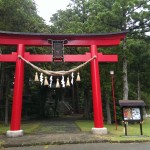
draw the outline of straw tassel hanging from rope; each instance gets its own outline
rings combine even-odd
[[[77,82],[81,81],[80,74],[78,71],[76,81],[79,81]]]
[[[70,85],[69,77],[67,77],[66,86],[69,87]]]
[[[39,81],[38,74],[36,71],[34,81]]]
[[[49,85],[48,81],[46,76],[45,75],[44,85]]]
[[[58,77],[56,83],[56,88],[60,88],[60,85]]]

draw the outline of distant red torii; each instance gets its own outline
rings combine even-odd
[[[63,45],[66,47],[90,47],[90,52],[84,54],[74,55],[64,55],[64,62],[84,62],[96,55],[96,59],[91,60],[91,72],[92,88],[93,100],[94,122],[94,128],[92,128],[92,132],[98,134],[107,134],[107,130],[108,129],[104,128],[103,119],[102,105],[101,90],[100,82],[99,67],[98,62],[118,62],[118,55],[104,55],[98,52],[97,47],[104,47],[115,46],[119,45],[121,40],[125,38],[127,32],[108,33],[98,34],[56,34],[34,33],[28,33],[10,32],[0,31],[0,45],[17,45],[17,51],[10,54],[0,54],[0,62],[16,62],[15,78],[14,87],[14,92],[12,110],[11,124],[10,129],[7,133],[7,136],[12,137],[19,136],[23,136],[23,130],[20,129],[21,120],[22,106],[22,99],[24,79],[24,64],[23,60],[19,59],[18,56],[19,55],[23,57],[27,60],[31,62],[52,62],[52,54],[30,54],[29,52],[25,52],[26,46],[51,46],[50,40],[67,40],[67,43]]]

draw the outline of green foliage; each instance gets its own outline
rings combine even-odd
[[[6,0],[0,0],[0,30],[26,32],[39,32],[62,33],[91,33],[114,32],[127,30],[130,31],[127,35],[126,49],[123,49],[123,44],[115,48],[99,48],[99,52],[103,52],[105,54],[118,54],[119,58],[119,62],[112,64],[100,64],[102,95],[103,103],[105,108],[105,103],[106,97],[110,102],[110,106],[112,106],[111,81],[109,73],[110,70],[114,70],[115,74],[115,92],[116,102],[123,97],[123,93],[122,86],[123,88],[122,78],[123,76],[122,65],[125,57],[128,63],[128,79],[130,91],[129,92],[129,99],[137,99],[137,89],[138,73],[139,77],[141,89],[141,97],[146,103],[148,108],[150,107],[149,96],[150,79],[149,77],[150,67],[149,69],[150,61],[149,57],[150,55],[150,50],[149,37],[144,34],[150,30],[150,5],[149,0],[71,0],[66,10],[60,10],[55,13],[50,19],[51,25],[49,26],[45,25],[44,20],[37,15],[36,3],[32,0],[9,0],[9,4]],[[82,105],[85,105],[84,101],[87,99],[85,95],[91,92],[90,66],[88,65],[81,70],[80,70],[82,82],[79,87],[80,94],[80,101]],[[40,88],[33,84],[31,79],[35,78],[34,77],[34,73],[32,69],[26,65],[25,68],[25,94],[31,94],[33,99],[40,99]],[[41,64],[42,63],[37,63],[38,66],[44,68],[54,70],[67,70],[79,64],[70,63],[52,63],[51,64],[47,63]],[[89,50],[89,48],[73,48],[67,47],[65,50],[65,54],[83,54]],[[30,47],[26,50],[32,53],[42,53],[46,54],[52,52],[48,48],[42,47],[38,48]],[[16,51],[16,47],[12,47],[8,49],[8,47],[1,47],[1,53],[9,53],[13,51]],[[12,68],[7,70],[7,74],[14,74],[14,64]],[[9,67],[9,64],[6,64],[5,68]],[[91,97],[87,100],[91,102]],[[13,76],[10,81],[13,82]]]
[[[122,65],[125,59],[127,59],[128,65],[128,70],[129,94],[129,99],[137,99],[137,86],[138,78],[137,74],[139,73],[139,77],[141,88],[141,99],[147,102],[147,105],[149,105],[149,93],[149,68],[149,55],[150,51],[149,44],[149,38],[144,34],[149,31],[150,19],[150,4],[148,0],[125,0],[127,1],[119,0],[71,0],[69,5],[65,11],[59,11],[52,16],[50,20],[52,24],[50,27],[50,31],[54,33],[90,33],[109,32],[124,31],[126,30],[131,31],[127,35],[126,49],[124,49],[122,44],[115,48],[102,48],[98,50],[106,54],[112,54],[116,53],[119,57],[119,62],[115,64],[101,64],[100,66],[101,78],[102,96],[104,106],[105,108],[105,99],[108,98],[112,102],[111,89],[111,82],[109,73],[110,69],[115,71],[115,95],[117,103],[119,99],[122,99],[123,95],[122,89],[123,85],[122,78],[124,74],[122,70]],[[86,87],[90,90],[91,85],[89,80],[90,74],[90,69],[89,71],[86,66],[82,71],[84,88]],[[83,48],[79,49],[78,47],[78,53],[83,53]]]
[[[21,32],[48,32],[48,27],[44,22],[43,18],[39,16],[38,16],[35,2],[32,0],[9,0],[9,2],[5,0],[0,0],[0,30],[6,31]],[[15,65],[15,63],[2,63],[0,66],[1,73],[0,76],[1,80],[0,81],[0,96],[1,106],[2,108],[0,112],[1,119],[4,118],[4,108],[7,97],[9,97],[9,103],[11,104],[13,93],[11,90],[13,88]],[[34,79],[34,74],[33,70],[29,66],[25,65],[25,80],[24,93],[25,97],[30,96],[31,96],[30,89],[31,84],[32,80],[31,80],[33,76]],[[1,46],[0,49],[0,53],[5,54],[9,54],[15,51],[16,53],[16,46]],[[42,48],[37,48],[29,47],[26,49],[32,53],[47,53],[49,50]],[[10,86],[6,88],[6,83],[9,81]],[[7,96],[6,94],[5,94],[7,90],[9,91]],[[6,76],[8,76],[9,80],[6,79]],[[25,101],[29,99],[28,98],[23,100]],[[9,109],[11,109],[11,105],[10,104]],[[35,92],[34,90],[33,93]]]
[[[112,135],[116,137],[114,138],[120,138],[118,137],[123,136],[125,135],[124,132],[124,126],[122,125],[118,125],[118,129],[116,131],[115,126],[115,124],[111,124],[113,125],[105,125],[106,129],[107,128],[109,135]],[[80,131],[87,132],[91,131],[91,128],[93,128],[93,121],[87,120],[77,120],[76,122],[77,126],[82,130]],[[127,129],[128,127],[127,131],[128,129],[128,135],[131,136],[136,136],[140,135],[140,127],[138,123],[132,124],[129,123]],[[148,136],[150,136],[150,130],[149,126],[150,120],[148,117],[147,120],[146,118],[143,124],[143,135]]]
[[[37,15],[37,12],[35,3],[31,0],[9,0],[9,2],[4,0],[1,0],[0,3],[0,13],[1,11],[0,20],[0,30],[11,31],[29,32],[42,32],[46,31],[46,26],[43,19]]]
[[[26,134],[33,134],[34,133],[40,128],[41,124],[37,122],[33,122],[29,123],[23,123],[21,127],[23,131],[24,129],[25,133]],[[4,124],[0,124],[0,134],[7,134],[5,133],[9,130],[9,126],[5,126]]]

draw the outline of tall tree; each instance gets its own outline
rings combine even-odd
[[[91,0],[91,5],[95,4],[95,7],[98,8],[99,8],[99,12],[95,13],[95,9],[94,9],[92,13],[96,14],[97,16],[94,17],[98,18],[99,25],[100,23],[104,25],[105,25],[105,29],[108,30],[108,27],[110,31],[131,31],[129,32],[133,34],[129,34],[128,37],[133,37],[131,38],[137,37],[135,38],[140,37],[145,35],[145,32],[149,31],[150,21],[150,1],[148,0],[125,0],[127,1],[121,0]],[[123,99],[129,100],[128,99],[128,93],[129,89],[128,84],[127,65],[128,64],[127,55],[128,51],[126,38],[123,42],[123,90]]]
[[[0,13],[1,11],[0,20],[0,29],[3,30],[7,31],[28,32],[26,31],[35,32],[40,31],[40,30],[44,32],[45,31],[44,26],[46,29],[46,25],[44,24],[44,20],[40,17],[38,16],[35,2],[32,0],[9,0],[9,2],[5,0],[1,0],[0,3]]]
[[[39,17],[37,13],[36,5],[34,1],[35,0],[9,0],[9,2],[5,0],[0,0],[0,30],[6,31],[21,32],[48,32],[48,27],[49,26],[45,25],[43,18]],[[1,72],[0,77],[0,84],[1,88],[0,89],[0,103],[3,104],[2,99],[4,102],[5,98],[8,102],[8,97],[10,90],[9,86],[8,85],[6,91],[5,88],[6,82],[4,79],[5,76],[10,76],[11,73],[12,77],[14,73],[14,64],[6,63],[1,63],[0,68]],[[16,51],[16,47],[12,46],[14,47],[1,46],[0,49],[0,53],[6,54],[7,53],[11,53],[12,51]],[[28,79],[33,73],[30,71],[28,71],[28,75],[27,73]],[[28,50],[37,51],[37,49],[29,48],[26,49]],[[13,81],[13,77],[10,79],[10,83],[14,82]],[[5,71],[9,69],[5,69],[10,67],[10,71]],[[6,92],[8,93],[4,99],[4,96]],[[6,111],[7,113],[7,109],[6,107]],[[28,70],[30,70],[29,67]],[[6,105],[8,104],[7,102]]]
[[[118,99],[129,99],[129,95],[132,98],[136,98],[134,92],[134,88],[133,84],[138,85],[134,82],[135,76],[130,75],[132,70],[132,72],[137,72],[133,66],[131,71],[131,65],[136,66],[132,59],[137,55],[137,61],[141,56],[141,54],[139,55],[136,54],[136,50],[132,50],[137,48],[136,46],[137,44],[136,40],[143,39],[150,40],[145,36],[145,32],[149,32],[150,18],[150,0],[83,0],[71,0],[69,5],[66,10],[62,11],[58,11],[57,13],[53,15],[50,21],[52,23],[50,31],[55,33],[59,32],[60,33],[91,33],[110,32],[125,31],[129,31],[127,38],[123,42],[121,46],[116,48],[118,54],[121,61],[117,65],[113,66],[116,71],[116,83],[118,90],[116,90],[116,94]],[[114,48],[109,50],[105,49],[99,49],[105,52],[113,53]],[[105,79],[109,68],[107,68],[103,76]],[[145,51],[142,51],[142,48],[138,47],[139,52],[140,51],[146,54]],[[143,67],[143,64],[146,68],[148,67],[141,62],[140,66]],[[123,83],[123,93],[122,95],[121,87]],[[105,85],[102,84],[106,91],[108,87],[105,88]],[[121,73],[120,70],[121,66],[123,68]],[[140,72],[139,79],[140,79],[142,75]],[[128,76],[128,66],[130,72]],[[132,83],[128,84],[128,79]],[[129,90],[129,86],[131,89],[131,95]],[[121,83],[122,78],[123,76],[123,82]],[[150,49],[147,47],[147,51]],[[147,42],[144,44],[148,44]],[[122,51],[119,50],[122,49]],[[104,81],[107,82],[109,81]],[[110,96],[109,97],[110,100]]]

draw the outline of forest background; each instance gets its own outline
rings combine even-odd
[[[99,52],[103,52],[105,54],[118,54],[119,58],[119,62],[114,64],[110,63],[99,64],[100,68],[102,93],[103,107],[104,117],[108,124],[113,123],[113,108],[111,83],[110,70],[114,70],[115,74],[115,94],[117,109],[117,119],[120,120],[120,109],[118,101],[122,99],[127,100],[144,100],[146,104],[146,110],[148,113],[150,106],[150,80],[149,76],[150,68],[150,43],[149,45],[150,38],[148,35],[150,31],[150,0],[70,0],[70,2],[65,10],[59,10],[50,17],[50,25],[46,25],[43,18],[38,15],[35,0],[9,0],[9,2],[5,0],[0,0],[0,31],[24,32],[45,33],[53,34],[58,33],[63,34],[67,33],[72,34],[97,33],[107,33],[124,31],[128,31],[126,39],[117,47],[103,48],[99,48]],[[60,101],[66,101],[71,107],[74,113],[82,113],[85,118],[92,118],[92,93],[91,89],[90,66],[88,65],[80,70],[81,78],[81,83],[75,83],[74,87],[59,90],[54,88],[51,90],[50,88],[34,83],[34,77],[35,71],[27,65],[25,65],[25,77],[23,103],[23,119],[27,118],[30,119],[36,117],[36,118],[53,117],[61,114],[57,107]],[[0,63],[0,120],[5,122],[7,124],[11,117],[11,112],[13,92],[13,88],[15,67],[15,63]],[[79,64],[67,63],[60,63],[62,64],[54,63],[36,63],[36,65],[44,69],[57,70],[68,70],[73,67]],[[82,54],[90,50],[87,48],[79,48],[71,47],[73,48],[66,47],[64,51],[67,54]],[[30,47],[26,49],[32,53],[42,53],[44,54],[51,53],[51,48],[46,48],[42,47],[38,48],[34,47]],[[16,51],[16,47],[0,46],[0,54],[7,54]],[[46,108],[48,103],[49,101],[54,102]],[[51,111],[54,111],[52,116]],[[47,113],[46,109],[48,110],[48,115]]]

